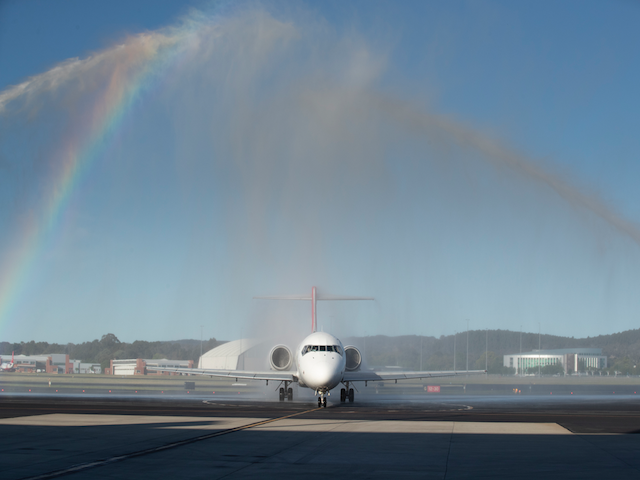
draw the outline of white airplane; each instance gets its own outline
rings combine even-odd
[[[12,352],[12,355],[11,362],[1,362],[1,356],[0,359],[0,371],[5,372],[11,372],[15,371],[14,364],[14,352]]]
[[[353,402],[355,395],[351,383],[359,382],[380,381],[416,379],[485,373],[485,370],[463,371],[429,371],[385,372],[361,371],[362,355],[355,346],[344,346],[338,338],[328,333],[316,331],[316,302],[320,300],[374,300],[369,297],[360,297],[325,295],[318,295],[316,287],[312,287],[311,295],[263,296],[255,299],[284,300],[301,300],[312,301],[312,333],[301,342],[295,354],[285,345],[277,345],[270,350],[269,359],[272,371],[221,370],[205,369],[148,367],[147,370],[231,378],[253,380],[281,382],[283,386],[279,390],[279,401],[293,400],[293,391],[289,384],[296,383],[300,386],[313,389],[318,397],[318,407],[326,407],[330,391],[342,383],[340,402]]]

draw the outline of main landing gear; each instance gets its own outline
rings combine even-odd
[[[290,381],[283,381],[284,385],[284,387],[279,388],[279,401],[283,402],[285,398],[289,401],[293,401],[293,392],[292,388],[289,387]]]
[[[349,402],[353,404],[355,396],[354,390],[353,388],[349,388],[349,382],[345,383],[346,388],[342,388],[340,392],[340,400],[342,403],[346,402],[346,401],[348,397]]]

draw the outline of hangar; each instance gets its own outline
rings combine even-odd
[[[198,364],[198,368],[229,370],[264,370],[267,366],[267,359],[268,351],[265,347],[264,342],[254,339],[238,339],[240,340],[231,341],[217,347],[205,353],[201,356]]]
[[[273,344],[263,340],[242,338],[238,340],[228,342],[204,353],[199,359],[197,368],[224,370],[249,370],[260,371],[269,370],[269,352]],[[143,359],[115,359],[111,361],[110,368],[105,369],[105,374],[118,375],[167,375],[169,372],[148,372],[146,367],[173,368],[193,368],[194,364],[193,360]]]

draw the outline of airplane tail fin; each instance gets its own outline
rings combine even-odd
[[[257,296],[252,298],[257,299],[280,300],[298,300],[311,301],[312,309],[312,333],[317,331],[316,301],[332,300],[333,301],[356,300],[374,300],[374,297],[347,296],[343,296],[323,294],[318,294],[315,286],[312,288],[311,295],[288,295],[266,296]]]

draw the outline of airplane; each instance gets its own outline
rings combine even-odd
[[[217,377],[223,377],[248,380],[271,381],[280,382],[279,401],[293,401],[293,389],[289,386],[296,382],[299,386],[313,389],[318,399],[318,407],[326,408],[329,392],[341,384],[340,402],[354,402],[355,394],[351,384],[359,382],[382,381],[416,379],[487,373],[483,370],[463,371],[428,371],[384,372],[361,371],[362,361],[362,354],[356,347],[351,345],[344,347],[341,341],[332,334],[317,331],[316,301],[375,300],[370,297],[363,297],[324,295],[318,293],[316,287],[312,287],[311,295],[262,296],[253,299],[282,300],[300,300],[311,301],[312,333],[301,342],[294,355],[286,345],[277,345],[271,349],[268,357],[272,371],[218,370],[214,369],[147,367],[147,370]]]
[[[11,362],[1,362],[1,356],[0,359],[0,371],[3,372],[11,372],[15,371],[14,364],[14,352],[12,352],[12,355]]]

